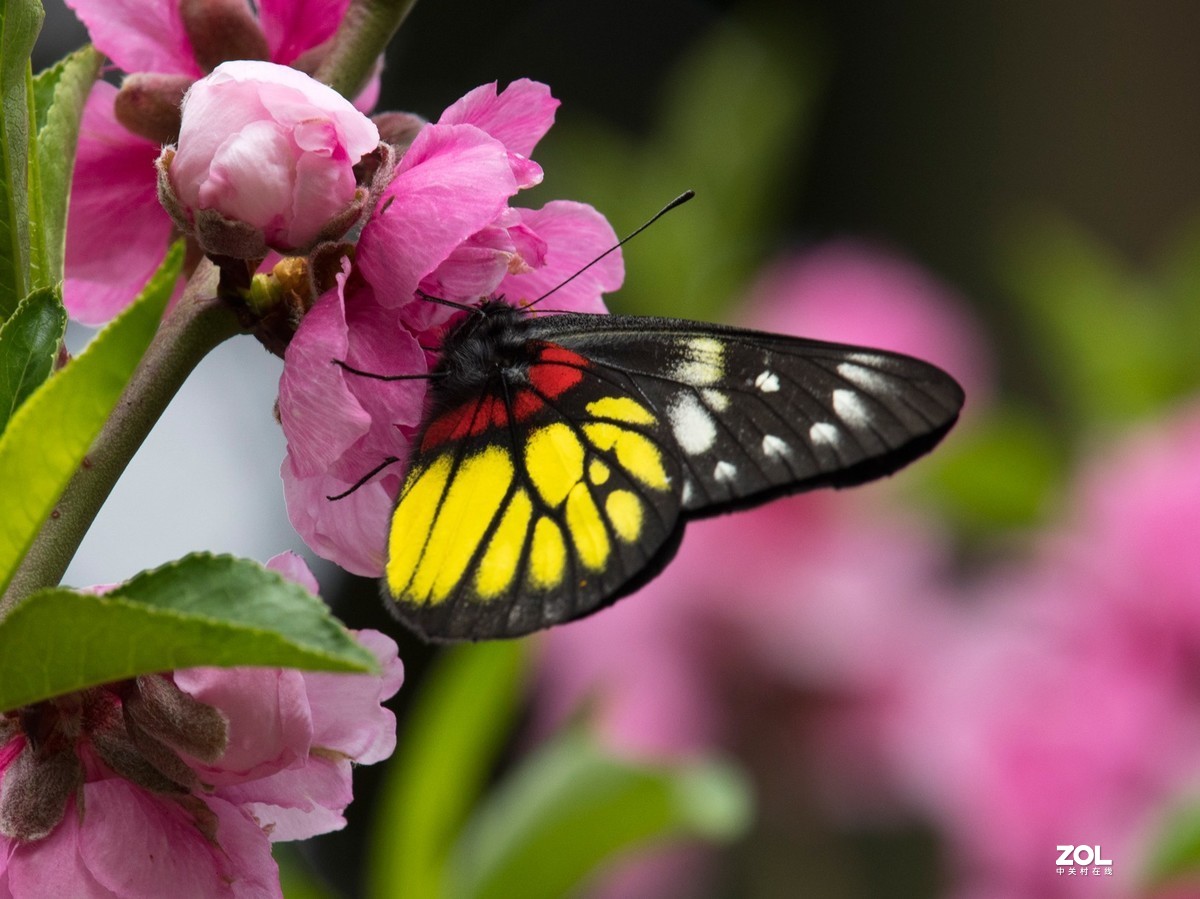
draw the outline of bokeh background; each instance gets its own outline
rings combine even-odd
[[[734,3],[425,0],[417,5],[389,52],[381,105],[431,117],[475,84],[529,76],[549,83],[563,103],[556,126],[536,152],[547,177],[528,206],[561,196],[594,203],[624,234],[686,187],[699,196],[626,248],[627,288],[611,299],[613,310],[723,320],[908,350],[944,365],[968,386],[968,411],[942,449],[887,483],[833,496],[804,497],[692,529],[676,564],[638,597],[529,646],[526,700],[506,726],[497,779],[567,720],[630,758],[679,759],[721,753],[754,785],[756,814],[740,835],[718,847],[687,843],[612,865],[586,888],[597,896],[1200,896],[1187,875],[1195,869],[1200,782],[1200,155],[1200,7],[1184,0],[1107,0]],[[284,446],[271,414],[279,363],[245,340],[208,358],[118,487],[67,577],[77,583],[108,583],[198,548],[263,558],[300,544],[287,525],[277,473]],[[363,777],[349,830],[304,848],[291,895],[362,895],[366,831],[387,845],[389,818],[373,818],[372,781]],[[385,627],[375,585],[318,567],[324,592],[351,625]],[[84,39],[68,14],[51,2],[38,68]],[[431,651],[408,640],[401,646],[409,677],[397,703],[402,720],[421,695]],[[1057,844],[1100,845],[1112,868],[1082,876],[1056,866]]]

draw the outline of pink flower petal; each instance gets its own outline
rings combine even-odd
[[[374,652],[383,670],[383,676],[367,675],[330,674],[311,672],[304,675],[308,693],[313,709],[313,744],[343,754],[360,763],[372,763],[389,757],[395,749],[395,717],[380,704],[398,691],[403,679],[403,669],[395,642],[377,631],[364,630],[356,633],[356,639]]]
[[[377,300],[386,307],[412,303],[414,290],[459,244],[493,221],[517,189],[503,145],[473,126],[425,126],[406,153],[375,214],[364,228],[358,246],[358,263],[365,278],[375,288]]]
[[[388,525],[400,482],[394,466],[386,473],[361,486],[348,496],[334,502],[326,497],[346,491],[358,478],[343,478],[328,473],[303,478],[296,473],[289,458],[284,460],[281,471],[289,519],[299,535],[313,551],[352,573],[367,577],[379,577],[383,573]],[[364,464],[360,475],[365,475],[372,466]]]
[[[347,824],[342,812],[352,800],[352,768],[349,760],[310,756],[305,765],[241,784],[221,787],[217,794],[223,799],[243,808],[268,830],[271,842],[306,839],[319,834],[341,829]]]
[[[497,82],[478,86],[445,110],[439,120],[439,124],[468,124],[476,126],[503,143],[509,151],[525,157],[531,156],[536,145],[554,123],[555,112],[561,102],[552,96],[548,85],[526,79],[517,79],[497,94]]]
[[[118,899],[118,894],[102,886],[90,872],[79,852],[80,825],[77,807],[72,799],[61,824],[44,839],[33,843],[18,844],[0,837],[0,867],[4,867],[8,890],[0,889],[0,896],[16,899],[38,899],[49,896],[71,897],[75,899]]]
[[[287,551],[270,558],[266,564],[267,568],[300,585],[315,595],[319,594],[319,584],[303,558],[295,552]]]
[[[334,360],[348,361],[349,336],[342,294],[346,277],[339,275],[337,287],[323,295],[304,318],[286,350],[279,392],[279,411],[282,428],[287,439],[289,459],[294,474],[307,478],[322,472],[370,430],[372,418],[361,406],[347,382],[349,377]]]
[[[252,811],[228,803],[218,796],[211,796],[205,802],[218,818],[218,840],[221,844],[224,879],[228,882],[232,899],[283,899],[278,867],[271,855],[270,840],[263,827],[251,817]]]
[[[177,899],[210,899],[215,896],[231,895],[222,879],[218,851],[208,843],[182,808],[167,800],[154,797],[127,781],[112,779],[85,784],[85,819],[79,830],[78,854],[94,878],[106,888],[124,899],[160,899],[166,893]],[[273,864],[268,853],[262,862]]]
[[[289,64],[306,51],[322,43],[331,37],[340,23],[349,5],[349,0],[261,0],[257,3],[260,23],[267,39],[271,60],[278,63]]]
[[[69,205],[65,266],[64,300],[71,317],[86,324],[103,324],[132,302],[161,261],[169,243],[173,225],[157,199],[154,163],[159,151],[158,146],[125,130],[116,120],[112,106],[117,89],[101,81],[95,85],[85,107]]]
[[[539,210],[520,210],[521,222],[546,243],[545,264],[530,273],[509,275],[502,281],[499,290],[509,301],[516,303],[535,299],[565,282],[617,242],[615,232],[605,218],[589,205],[568,201],[554,201]],[[606,311],[602,294],[618,290],[624,280],[624,268],[620,250],[616,250],[553,293],[543,301],[540,308],[567,311],[602,313]]]
[[[175,683],[192,697],[221,711],[228,720],[228,745],[222,757],[211,766],[193,762],[204,782],[216,785],[237,783],[269,775],[307,759],[312,742],[312,723],[303,677],[298,671],[263,668],[194,668],[174,672]]]
[[[194,60],[194,52],[186,35],[179,9],[179,0],[66,0],[67,4],[87,27],[91,41],[124,72],[151,72],[199,77],[204,74]]]

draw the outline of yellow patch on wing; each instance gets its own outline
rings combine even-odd
[[[387,574],[388,584],[393,593],[411,602],[436,604],[445,600],[462,580],[469,564],[489,526],[498,513],[514,476],[513,465],[508,455],[498,447],[490,447],[463,460],[446,485],[450,464],[448,455],[440,458],[421,475],[410,490],[407,485],[394,514]],[[405,535],[411,544],[421,540],[422,546],[398,547]],[[431,525],[430,507],[434,506]],[[429,535],[422,541],[422,533]],[[428,478],[428,487],[422,484]]]
[[[566,550],[560,527],[552,520],[543,516],[538,519],[535,525],[529,559],[529,570],[531,583],[537,588],[549,588],[557,586],[563,580],[566,562]]]
[[[566,524],[576,552],[586,568],[595,571],[601,570],[607,561],[611,551],[611,545],[605,524],[586,484],[580,482],[571,491],[566,502]]]
[[[647,486],[657,490],[668,490],[669,484],[661,452],[655,444],[642,434],[613,423],[594,422],[584,425],[585,435],[599,450],[615,450],[618,463],[628,474]]]
[[[686,355],[675,364],[672,374],[686,383],[696,387],[705,387],[718,383],[723,377],[725,365],[724,358],[724,346],[719,340],[709,337],[698,337],[687,341],[685,348]]]
[[[575,432],[566,423],[558,422],[538,429],[529,435],[525,449],[525,463],[530,477],[542,498],[550,507],[556,507],[564,501],[571,490],[582,478],[584,467],[584,447]]]
[[[608,396],[595,400],[587,405],[587,412],[597,418],[606,418],[632,424],[651,425],[655,423],[655,417],[646,407],[631,398],[622,396]]]
[[[392,518],[388,544],[388,559],[386,574],[389,591],[398,597],[405,592],[422,555],[443,494],[451,467],[450,455],[443,455],[427,466],[410,472]]]
[[[611,473],[609,468],[605,463],[598,459],[593,459],[589,462],[588,469],[588,476],[592,483],[597,486],[601,486],[606,483]]]
[[[525,490],[517,490],[510,501],[496,530],[491,537],[480,563],[475,582],[477,592],[483,599],[494,599],[503,593],[513,582],[527,538],[532,515],[532,503]]]
[[[605,500],[605,512],[615,531],[621,539],[628,543],[634,543],[641,535],[643,518],[642,504],[638,497],[628,490],[619,489],[611,492]]]

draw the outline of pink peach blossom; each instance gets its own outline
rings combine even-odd
[[[0,722],[0,896],[22,899],[50,896],[156,899],[164,895],[184,897],[281,897],[278,874],[269,843],[304,838],[344,826],[343,810],[351,800],[351,763],[373,763],[389,756],[395,745],[395,719],[380,703],[398,691],[403,671],[392,640],[369,630],[357,636],[378,658],[383,676],[318,674],[276,669],[192,669],[142,678],[52,700]],[[316,582],[299,557],[285,553],[267,564],[312,589]]]
[[[116,119],[114,106],[117,90],[102,82],[95,85],[86,103],[69,203],[63,300],[72,317],[88,325],[103,324],[129,304],[161,261],[174,231],[170,218],[157,202],[153,162],[160,146],[126,130]],[[71,0],[68,4],[89,30],[89,39],[124,73],[161,73],[195,80],[207,73],[198,63],[184,23],[180,0]],[[254,5],[271,62],[287,64],[331,38],[351,0],[265,0]],[[378,94],[379,82],[377,75],[356,101],[360,109],[369,110]]]
[[[278,408],[289,451],[281,469],[291,522],[312,550],[357,574],[377,576],[382,572],[388,520],[412,440],[420,424],[428,382],[421,380],[383,381],[350,373],[334,364],[335,359],[366,373],[419,375],[430,371],[435,359],[420,347],[436,347],[459,312],[421,299],[419,292],[468,305],[497,294],[514,303],[537,298],[616,243],[615,233],[600,214],[587,205],[557,200],[536,211],[508,205],[522,187],[541,179],[541,169],[526,156],[551,124],[556,103],[545,86],[522,79],[498,93],[494,84],[478,88],[450,108],[439,122],[425,126],[410,145],[358,241],[355,270],[343,273],[334,289],[321,296],[301,323],[286,352]],[[616,252],[553,295],[553,309],[604,312],[602,293],[618,288],[624,275],[620,255]],[[344,498],[332,501],[389,458],[397,461]]]
[[[295,69],[266,62],[238,61],[223,63],[189,89],[183,100],[181,128],[177,148],[163,152],[168,185],[179,205],[177,224],[197,238],[202,248],[223,252],[205,245],[206,231],[198,225],[206,213],[216,213],[222,219],[247,225],[260,232],[267,247],[282,253],[308,250],[317,239],[335,239],[347,230],[359,213],[354,208],[357,187],[353,167],[380,142],[375,125],[340,94]],[[246,252],[247,259],[265,253]]]

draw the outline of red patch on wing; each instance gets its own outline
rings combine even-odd
[[[529,366],[530,382],[536,391],[551,398],[558,397],[580,382],[583,376],[581,369],[588,366],[587,359],[556,344],[544,344],[537,356],[537,360]]]
[[[526,388],[518,391],[514,399],[513,406],[514,417],[518,421],[526,420],[545,406],[544,399]]]
[[[501,427],[507,424],[509,416],[502,397],[488,395],[448,411],[433,420],[427,429],[421,441],[421,447],[423,451],[444,442],[481,434],[493,427]]]
[[[512,417],[519,422],[525,421],[546,406],[543,397],[557,398],[579,383],[583,377],[582,369],[589,366],[584,357],[555,344],[546,343],[541,345],[534,359],[528,367],[529,382],[532,389],[524,388],[517,391],[512,399]],[[422,452],[445,442],[481,435],[491,428],[505,427],[510,419],[502,396],[486,395],[443,413],[430,423],[421,441]]]

